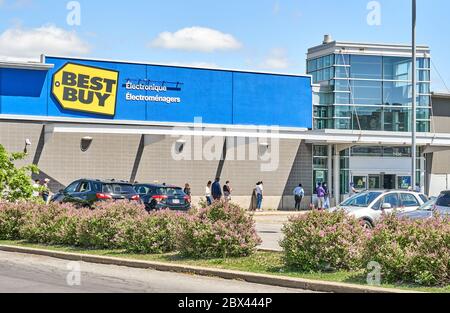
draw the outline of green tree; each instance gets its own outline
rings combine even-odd
[[[0,199],[9,201],[26,200],[32,199],[34,190],[33,183],[31,177],[32,174],[38,174],[39,170],[36,165],[29,165],[22,167],[17,167],[15,164],[16,161],[22,160],[26,157],[26,153],[9,153],[0,143]]]

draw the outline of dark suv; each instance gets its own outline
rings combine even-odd
[[[67,203],[71,203],[80,207],[91,207],[95,202],[109,200],[118,200],[141,201],[140,197],[136,192],[131,183],[113,180],[106,181],[98,180],[82,179],[74,182],[65,189],[61,191],[53,197],[52,202]]]
[[[145,205],[147,211],[151,211],[167,209],[172,210],[183,211],[187,211],[191,208],[190,197],[184,193],[183,189],[179,187],[162,185],[148,184],[136,184],[134,187],[136,192],[138,193],[142,201]]]

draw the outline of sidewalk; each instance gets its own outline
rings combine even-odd
[[[293,216],[305,214],[311,211],[274,211],[254,212],[250,212],[250,211],[247,213],[252,214],[256,217],[273,216],[284,216],[288,217]]]

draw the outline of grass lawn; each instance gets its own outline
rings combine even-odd
[[[160,255],[144,255],[128,254],[123,251],[117,250],[89,250],[77,248],[29,244],[21,241],[0,241],[0,245],[8,245],[32,248],[45,249],[55,251],[78,253],[101,256],[116,257],[139,260],[180,264],[241,271],[290,277],[317,280],[365,285],[366,281],[365,276],[363,272],[344,272],[322,273],[302,273],[286,267],[283,262],[281,253],[277,252],[258,252],[253,256],[241,258],[215,259],[194,259],[184,258],[176,253]],[[397,288],[414,291],[420,291],[438,293],[450,293],[450,286],[442,288],[428,288],[406,285],[384,285],[381,287],[392,288]]]

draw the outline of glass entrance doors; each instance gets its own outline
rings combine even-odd
[[[398,189],[402,190],[406,190],[411,187],[411,176],[379,173],[381,174],[376,174],[362,175],[356,174],[352,176],[352,181],[355,188],[360,191],[369,189],[370,190],[394,190]]]
[[[398,189],[396,187],[396,175],[382,175],[384,176],[383,181],[383,189],[390,190]]]

